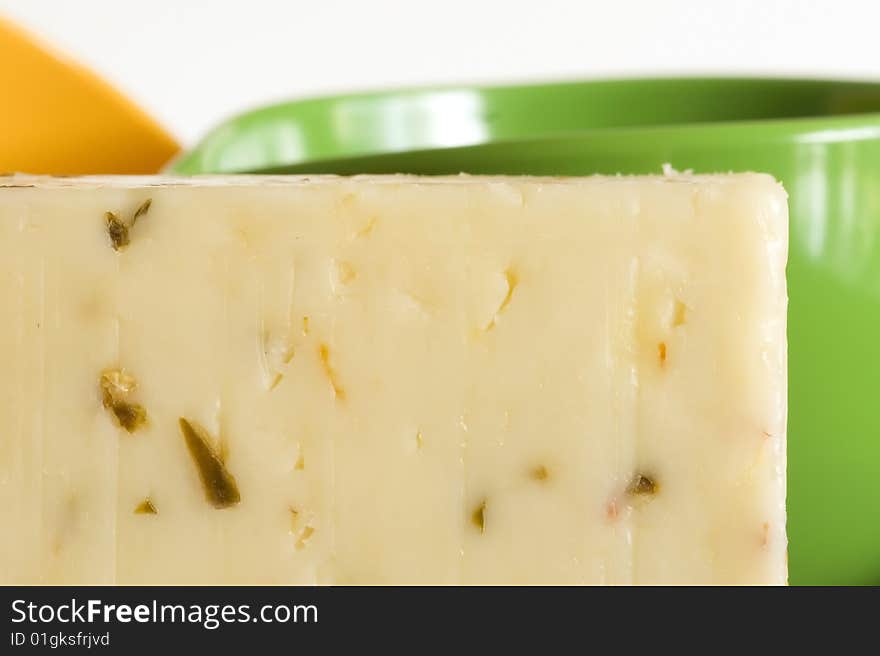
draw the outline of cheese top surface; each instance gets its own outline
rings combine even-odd
[[[6,312],[0,331],[0,517],[12,537],[0,543],[0,582],[11,583],[785,583],[785,487],[787,206],[783,188],[765,174],[713,176],[549,178],[259,177],[53,179],[18,175],[0,179],[0,299]]]

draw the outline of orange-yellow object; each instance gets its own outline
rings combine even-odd
[[[0,87],[3,91],[0,107],[0,171],[16,171],[51,174],[144,174],[157,172],[179,149],[178,144],[144,113],[109,85],[84,69],[52,53],[16,27],[0,18]]]

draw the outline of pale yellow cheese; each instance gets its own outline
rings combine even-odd
[[[0,362],[0,583],[781,583],[786,582],[785,489],[787,207],[785,193],[768,175],[586,178],[239,177],[180,180],[145,178],[0,178]],[[210,502],[179,424],[180,417],[203,427],[217,458],[235,482],[241,501],[219,508]],[[102,394],[101,375],[128,375],[137,387],[121,394],[129,408],[143,407],[147,421],[128,432]],[[128,228],[129,243],[116,251],[108,232],[107,211]]]

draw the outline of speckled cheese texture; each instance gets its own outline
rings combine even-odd
[[[786,573],[785,497],[787,204],[784,189],[766,174],[711,176],[547,178],[283,177],[50,179],[22,176],[0,178],[0,487],[0,583],[234,584],[505,583],[785,583]],[[198,435],[186,440],[180,418]]]

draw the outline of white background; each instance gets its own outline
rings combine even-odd
[[[417,84],[531,80],[652,74],[784,74],[880,79],[880,0],[608,0],[604,2],[564,0],[359,0],[0,0],[0,14],[5,14],[96,71],[138,102],[184,143],[191,143],[216,122],[241,110],[270,101],[343,91]]]

